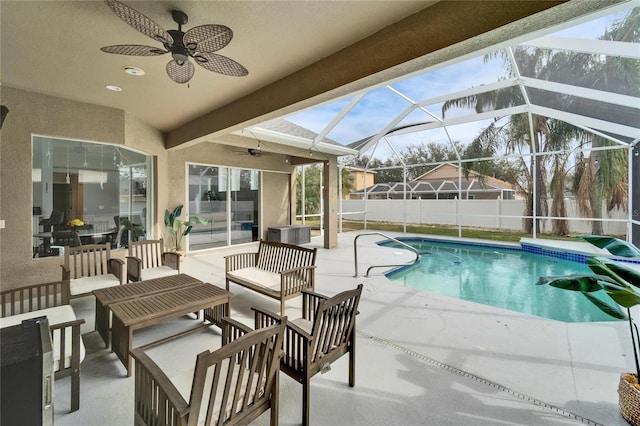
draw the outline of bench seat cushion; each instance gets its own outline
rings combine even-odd
[[[0,328],[21,324],[23,320],[46,316],[50,325],[55,325],[76,320],[76,317],[72,307],[69,304],[56,307],[33,311],[11,316],[0,318]],[[60,370],[59,366],[60,360],[60,330],[55,330],[52,339],[54,363],[54,371]],[[64,368],[70,367],[72,349],[72,333],[68,329],[65,334],[65,353]],[[80,342],[80,362],[85,358],[85,349],[81,337]]]
[[[227,272],[227,277],[230,281],[248,285],[255,288],[259,291],[266,291],[279,296],[281,289],[281,279],[279,274],[271,272],[255,267],[250,267]]]
[[[115,286],[120,285],[120,281],[112,274],[108,274],[104,275],[101,275],[77,278],[70,281],[70,294],[73,296],[90,293],[94,290]]]
[[[176,275],[179,273],[177,269],[174,269],[168,266],[160,266],[151,268],[142,269],[141,280],[146,280],[158,278],[167,276],[172,275]]]

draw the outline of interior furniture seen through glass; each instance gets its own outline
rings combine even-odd
[[[109,242],[112,248],[126,247],[128,242],[146,238],[151,209],[150,186],[152,172],[151,157],[120,146],[39,136],[32,137],[33,230],[33,252],[35,257],[62,256],[65,246]]]

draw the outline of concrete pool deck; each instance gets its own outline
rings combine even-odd
[[[330,295],[364,282],[364,288],[357,325],[356,387],[348,388],[346,357],[334,363],[330,372],[313,378],[311,388],[311,425],[555,425],[580,424],[626,425],[617,408],[617,386],[620,373],[632,370],[633,356],[626,322],[563,323],[401,287],[384,277],[384,269],[372,269],[370,277],[362,277],[369,265],[403,263],[413,258],[410,252],[374,245],[382,237],[370,236],[358,240],[359,277],[355,277],[353,241],[358,232],[339,234],[338,248],[323,250],[321,237],[314,237],[307,246],[318,248],[316,291]],[[133,423],[133,378],[126,378],[124,369],[114,354],[107,350],[93,329],[94,299],[90,296],[72,301],[77,316],[87,319],[82,334],[87,350],[81,373],[81,409],[69,414],[69,379],[55,381],[55,425],[129,425]],[[220,347],[219,329],[213,328],[152,348],[148,353],[171,376],[191,367],[198,351]],[[254,249],[253,245],[187,255],[181,267],[182,272],[224,287],[224,255]],[[281,373],[280,425],[301,424],[301,386]],[[254,305],[277,311],[279,303],[232,284],[232,316],[248,324],[252,323],[250,307]],[[192,326],[192,321],[181,318],[171,322],[136,332],[133,345],[138,346],[179,329]],[[291,319],[299,316],[299,302],[287,302],[287,314]],[[260,417],[252,424],[268,424],[268,414]],[[393,237],[411,235],[385,232]]]

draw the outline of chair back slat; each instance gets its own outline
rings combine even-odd
[[[315,248],[308,248],[282,243],[261,241],[259,246],[258,257],[256,264],[257,267],[274,273],[280,273],[283,271],[304,266],[315,265],[315,259],[317,251]]]
[[[282,346],[286,324],[286,317],[282,323],[248,333],[229,343],[214,352],[206,351],[198,354],[189,402],[190,412],[188,425],[202,424],[203,417],[205,425],[243,424],[242,419],[251,418],[254,410],[264,411],[263,405],[276,396],[272,393],[278,390],[274,385],[279,370]]]
[[[315,318],[313,323],[312,334],[314,337],[313,345],[310,351],[311,363],[321,362],[322,358],[329,355],[335,351],[340,350],[347,345],[353,329],[359,301],[361,294],[362,286],[360,285],[356,289],[343,292],[329,299],[319,301],[316,310]]]
[[[75,279],[83,277],[88,277],[107,274],[108,270],[108,261],[110,258],[110,248],[108,243],[100,244],[88,245],[77,247],[65,247],[65,266],[71,273],[71,279]]]
[[[69,281],[64,280],[50,283],[42,283],[4,291],[0,292],[0,317],[5,317],[54,307],[69,304]]]
[[[140,259],[142,263],[142,269],[153,268],[162,266],[162,255],[164,252],[164,243],[162,238],[157,240],[146,240],[129,243],[129,255]]]

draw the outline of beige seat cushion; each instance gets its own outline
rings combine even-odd
[[[149,268],[145,269],[142,269],[141,279],[146,280],[163,277],[165,276],[174,275],[178,274],[178,270],[172,268],[168,266],[160,266],[158,267]]]
[[[75,313],[70,305],[63,305],[55,307],[39,310],[1,318],[0,319],[0,328],[21,324],[23,320],[46,316],[50,325],[54,325],[76,320]],[[60,330],[54,330],[52,344],[53,345],[54,371],[60,370],[59,366],[60,360]],[[71,367],[72,339],[72,333],[68,330],[65,334],[65,353],[64,368]],[[85,358],[85,348],[81,337],[80,342],[80,362]]]
[[[83,294],[90,293],[94,290],[115,286],[120,285],[120,280],[110,273],[105,275],[101,275],[77,278],[70,281],[70,294],[73,296]]]
[[[271,272],[255,267],[250,267],[232,271],[227,273],[227,277],[232,281],[246,282],[252,285],[264,287],[270,290],[279,292],[281,289],[281,280],[279,274]]]

